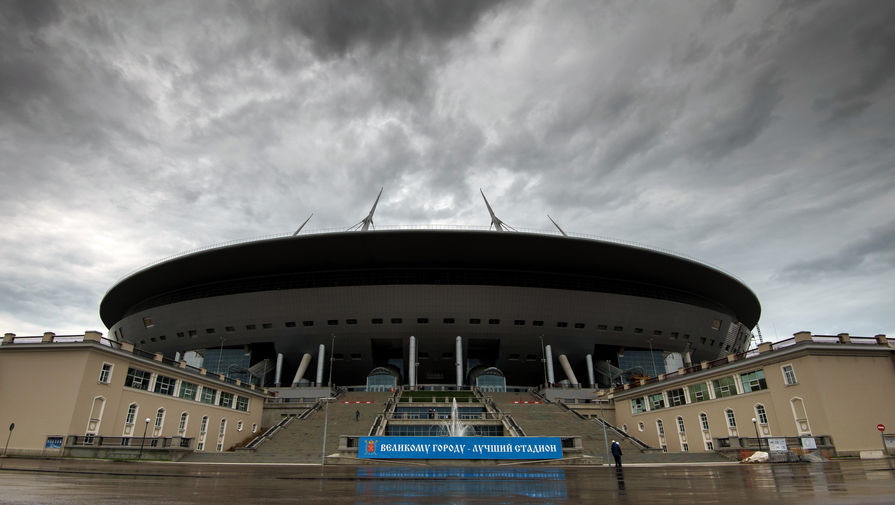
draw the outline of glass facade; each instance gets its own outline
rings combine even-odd
[[[744,393],[763,390],[767,389],[766,379],[763,370],[758,370],[745,374],[741,374],[741,378],[743,386]]]
[[[624,354],[618,357],[619,367],[631,376],[635,376],[639,373],[650,377],[665,373],[664,355],[662,351],[637,350],[625,350]]]
[[[699,383],[688,386],[689,391],[690,395],[690,399],[692,403],[696,403],[708,400],[710,399],[709,391],[708,386],[704,383]]]
[[[737,391],[735,381],[733,377],[723,377],[712,381],[715,397],[720,398],[737,395]]]
[[[238,379],[246,383],[251,383],[251,375],[248,370],[251,360],[251,352],[247,353],[242,347],[234,349],[221,348],[213,348],[205,349],[203,365],[210,374],[223,374],[230,378]]]

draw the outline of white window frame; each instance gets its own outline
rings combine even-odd
[[[725,416],[727,423],[728,428],[735,429],[737,428],[734,409],[730,408],[726,408],[724,412],[725,412]]]
[[[661,419],[657,419],[656,421],[656,425],[658,434],[661,438],[665,436],[664,423]]]
[[[789,364],[785,364],[781,366],[781,372],[783,375],[784,385],[788,386],[797,385],[798,381],[793,366],[790,362]],[[790,374],[792,378],[792,382],[788,379]],[[789,369],[789,374],[787,374],[787,366]]]
[[[181,415],[180,422],[178,427],[178,431],[181,433],[185,433],[188,423],[189,417],[189,413],[184,411]]]
[[[766,426],[768,425],[767,408],[762,404],[755,404],[754,409],[759,426],[760,425]],[[759,408],[761,409],[759,412]]]
[[[704,411],[699,413],[700,425],[701,427],[704,432],[708,432],[710,431],[708,419],[707,415]]]
[[[98,382],[104,384],[110,384],[111,380],[112,372],[114,368],[114,363],[104,362],[101,367],[100,376],[99,374]]]
[[[679,434],[685,434],[686,432],[683,417],[681,416],[677,416],[676,421],[677,426]]]
[[[203,434],[207,432],[208,418],[209,420],[208,416],[203,416],[200,423],[200,433]]]
[[[134,425],[134,421],[136,420],[139,409],[138,403],[134,402],[128,405],[128,411],[127,409],[125,424],[128,425]],[[133,412],[131,412],[131,407],[133,407]]]
[[[161,430],[164,424],[165,417],[166,411],[164,408],[159,408],[156,413],[154,424],[154,429]]]

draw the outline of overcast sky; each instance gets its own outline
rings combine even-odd
[[[478,190],[482,187],[500,219],[517,228],[551,230],[548,213],[567,231],[628,240],[678,252],[715,265],[744,281],[762,301],[761,329],[766,341],[782,339],[801,329],[820,334],[895,334],[895,1],[691,1],[471,2],[467,1],[305,2],[99,2],[4,0],[0,10],[0,331],[26,335],[106,330],[98,318],[99,299],[119,278],[145,264],[193,248],[225,241],[294,231],[313,211],[309,229],[350,227],[366,215],[380,187],[385,188],[375,216],[376,225],[433,224],[488,225],[490,221]]]

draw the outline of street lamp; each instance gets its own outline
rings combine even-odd
[[[753,424],[754,427],[759,450],[761,449],[761,439],[758,432],[757,425],[757,420],[756,418],[752,418],[751,420]]]
[[[328,418],[328,406],[330,401],[335,399],[335,397],[329,396],[325,398],[321,398],[321,400],[325,401],[325,409],[324,426],[321,461],[321,466],[325,466],[326,445]],[[331,354],[330,359],[330,364],[328,384],[330,396],[332,395],[332,380],[333,354],[335,336],[333,333],[330,351]]]
[[[548,387],[548,382],[547,365],[546,361],[545,350],[543,340],[543,333],[539,337],[542,353],[541,359],[544,376],[544,388]]]
[[[140,451],[139,452],[138,459],[141,459],[145,441],[146,435],[148,428],[149,423],[151,422],[151,418],[146,418],[145,421],[144,433],[142,438],[141,441]]]
[[[652,365],[653,371],[653,377],[657,377],[658,375],[656,369],[653,352],[653,348],[652,343],[653,339],[648,339],[650,350],[650,360]]]

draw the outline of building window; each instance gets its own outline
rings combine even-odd
[[[196,384],[188,382],[181,381],[180,386],[179,397],[181,398],[195,401],[198,388]]]
[[[143,390],[148,390],[151,374],[152,373],[133,368],[129,368],[127,374],[125,382],[126,387]]]
[[[714,330],[719,330],[721,326],[721,320],[717,319],[715,319],[712,321],[711,328]]]
[[[756,413],[759,424],[766,425],[768,424],[768,420],[764,406],[760,404],[756,404],[755,409]]]
[[[292,321],[288,322],[285,322],[285,327],[289,328],[293,328],[296,327],[296,322]]]
[[[784,365],[782,368],[783,375],[784,377],[784,381],[786,385],[793,385],[797,384],[796,377],[792,365]]]
[[[741,375],[744,393],[763,390],[767,389],[766,379],[763,370],[757,370],[752,372]]]
[[[735,412],[731,409],[727,409],[725,412],[728,425],[731,428],[736,428],[736,421],[734,413]]]
[[[201,396],[201,402],[208,404],[215,404],[215,399],[217,392],[215,389],[203,386]]]
[[[685,427],[683,418],[679,415],[676,420],[677,422],[678,432],[682,434],[685,433]]]
[[[219,452],[221,452],[223,448],[224,438],[227,423],[226,419],[222,418],[220,424],[218,439],[216,450]]]
[[[241,432],[243,429],[244,425],[242,420],[240,420],[237,422],[237,426],[236,428],[238,432]]]
[[[684,405],[686,402],[685,396],[683,388],[679,388],[668,391],[668,398],[669,406],[675,406]]]
[[[492,318],[488,320],[488,324],[495,325],[501,324],[500,323],[500,319],[499,319]]]
[[[514,320],[514,325],[518,326],[522,326],[525,325],[525,321],[523,320]]]
[[[711,399],[710,398],[708,387],[705,382],[692,385],[688,386],[691,402],[696,403],[704,401]]]
[[[469,324],[480,324],[481,322],[482,321],[478,318],[470,318],[469,320]]]
[[[578,329],[582,329],[585,328],[585,324],[583,323],[575,323],[574,326],[574,328]]]
[[[383,324],[383,319],[381,318],[374,318],[371,320],[371,324]]]
[[[735,381],[733,377],[723,377],[712,381],[715,397],[718,398],[733,396],[737,394]]]
[[[113,365],[109,363],[103,363],[99,377],[99,382],[107,384],[110,383],[112,369]]]
[[[176,384],[176,379],[172,378],[166,376],[158,375],[155,383],[154,392],[161,394],[172,396],[174,395],[175,388]]]
[[[253,422],[251,430],[252,433],[256,433],[257,431],[257,424]]]
[[[420,317],[421,318],[417,318],[417,323],[420,324],[427,324],[429,323],[429,319],[428,318]]]
[[[664,425],[662,420],[658,419],[656,422],[658,433],[660,436],[664,436],[665,432],[664,431]]]
[[[641,433],[642,432],[645,430],[645,426],[643,422],[638,422],[638,429]]]
[[[703,431],[709,431],[709,425],[707,417],[708,416],[704,413],[700,413],[699,415],[701,426]]]
[[[219,398],[219,406],[227,408],[232,408],[234,395],[231,393],[225,391],[221,391]]]
[[[646,410],[644,401],[643,397],[639,397],[641,398],[636,398],[631,400],[632,412],[634,414],[642,413]]]
[[[453,318],[444,318],[443,321],[444,324],[453,324],[455,323],[455,319]]]
[[[165,411],[162,407],[161,408],[157,410],[157,412],[154,425],[156,429],[161,429],[163,424],[164,419]]]
[[[126,424],[133,425],[138,410],[138,406],[135,402],[129,405],[128,410],[126,416]]]
[[[357,319],[346,319],[346,324],[351,325],[356,325],[357,323]]]
[[[711,441],[706,441],[705,444],[706,450],[709,451],[713,451],[713,442]]]
[[[657,410],[661,409],[665,407],[665,401],[663,393],[653,394],[648,396],[649,402],[650,410]]]
[[[207,416],[203,416],[201,420],[200,427],[200,433],[204,434],[207,430],[208,418]]]
[[[403,319],[401,318],[391,318],[390,320],[391,324],[403,324]]]
[[[155,325],[151,317],[144,317],[142,320],[145,328],[151,328]]]
[[[622,427],[622,431],[626,433],[628,430],[628,428],[626,424],[623,424]]]
[[[544,321],[539,320],[535,320],[531,322],[533,326],[542,326],[544,325]]]
[[[248,411],[249,398],[241,396],[236,396],[236,410],[243,411]]]
[[[179,425],[178,429],[181,433],[185,432],[187,425],[189,415],[185,412],[183,412],[181,416]]]
[[[683,452],[687,452],[689,451],[688,444],[686,443],[682,443],[682,450]]]
[[[568,323],[566,322],[557,322],[556,325],[558,327],[564,328],[568,326]]]

